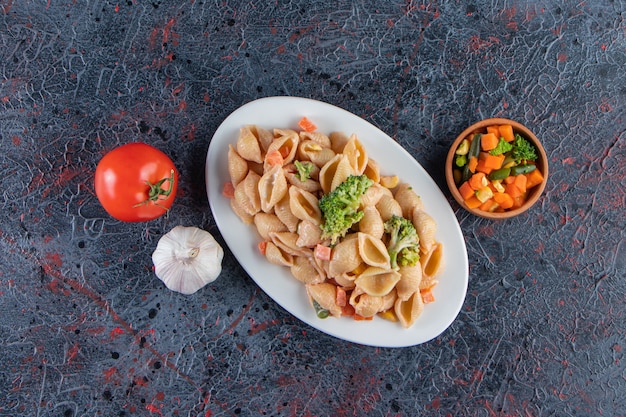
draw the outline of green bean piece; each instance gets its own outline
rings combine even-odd
[[[321,319],[324,319],[328,317],[330,313],[327,309],[323,308],[316,300],[313,300],[312,304],[316,312],[317,317]]]
[[[472,141],[470,145],[470,148],[467,155],[467,159],[468,163],[472,156],[478,158],[480,153],[480,146],[482,135],[481,133],[476,133],[474,136]],[[472,174],[469,168],[469,164],[464,166],[462,178],[462,182],[468,181]]]
[[[511,173],[511,168],[502,168],[497,170],[493,171],[489,174],[489,179],[492,180],[502,180],[508,177]]]
[[[511,175],[516,175],[529,173],[535,170],[536,169],[536,165],[532,164],[527,164],[525,165],[521,165],[515,166],[511,168]]]

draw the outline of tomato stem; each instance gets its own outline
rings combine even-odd
[[[148,181],[145,182],[149,187],[148,194],[148,198],[142,202],[135,205],[132,207],[137,207],[148,204],[151,202],[167,211],[168,209],[156,203],[161,200],[166,200],[170,195],[174,189],[174,170],[172,169],[169,177],[163,178],[154,184]],[[169,188],[167,189],[161,188],[165,181],[169,181]],[[160,198],[161,196],[166,198]]]

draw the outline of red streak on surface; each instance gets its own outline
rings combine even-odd
[[[116,327],[110,331],[110,338],[113,339],[120,335],[125,334],[125,330],[119,327]]]
[[[230,325],[214,338],[215,341],[220,338],[224,334],[232,332],[235,327],[239,324],[245,315],[249,311],[252,306],[253,301],[256,296],[256,290],[251,296],[245,306],[240,313]]]
[[[110,367],[112,368],[105,369],[103,372],[103,374],[105,378],[105,382],[111,382],[112,377],[117,373],[117,368],[115,367]]]
[[[67,357],[67,362],[70,363],[75,359],[78,354],[79,350],[78,344],[76,343],[68,350]]]

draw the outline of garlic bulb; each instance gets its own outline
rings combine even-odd
[[[207,284],[217,279],[222,269],[221,263],[224,255],[223,249],[210,233],[195,227],[176,226],[169,232],[161,237],[152,256],[156,274],[170,290],[188,295],[194,293]]]

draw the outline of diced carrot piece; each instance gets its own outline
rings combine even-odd
[[[463,199],[463,200],[467,200],[469,198],[474,195],[474,191],[470,186],[468,181],[466,181],[458,189],[460,194]]]
[[[513,183],[511,184],[507,184],[505,188],[506,191],[505,192],[511,196],[514,199],[522,194],[518,187]]]
[[[351,304],[347,303],[346,304],[346,305],[342,307],[341,315],[344,316],[354,316],[355,314],[355,310],[353,306]]]
[[[515,178],[514,185],[523,193],[525,193],[527,188],[527,177],[524,175],[516,175]]]
[[[500,169],[505,158],[504,154],[496,155],[492,155],[486,152],[486,156],[484,158],[484,165],[492,170],[496,170]]]
[[[373,316],[366,317],[355,313],[353,316],[354,320],[359,321],[366,321],[373,320]]]
[[[336,298],[335,302],[339,307],[343,307],[347,304],[347,300],[346,291],[342,288],[338,286],[336,286]]]
[[[281,146],[278,150],[283,158],[287,158],[292,148],[291,148],[288,146]]]
[[[515,178],[514,176],[508,176],[508,177],[504,179],[504,183],[507,184],[512,184],[514,182]]]
[[[497,145],[499,141],[499,139],[495,134],[491,133],[486,133],[488,134],[483,134],[481,138],[481,149],[484,151],[488,151],[494,149]]]
[[[266,253],[267,243],[269,242],[265,241],[262,241],[258,243],[257,247],[259,251],[262,255],[265,255]]]
[[[229,198],[233,198],[234,196],[235,188],[232,182],[225,182],[223,186],[222,195],[225,197]]]
[[[521,194],[521,195],[514,198],[513,208],[517,208],[521,207],[524,203],[526,199],[525,196],[525,194]]]
[[[497,202],[499,206],[503,209],[508,209],[512,207],[514,202],[512,197],[509,194],[505,193],[495,193],[493,198],[495,202]]]
[[[479,157],[478,163],[476,167],[476,171],[479,172],[481,172],[487,174],[491,173],[494,170],[486,165],[484,159],[480,159]]]
[[[281,150],[273,150],[275,151],[268,152],[266,155],[265,160],[267,164],[271,166],[280,165],[282,166],[284,162],[284,157],[280,151]]]
[[[475,156],[470,156],[468,163],[468,168],[470,172],[475,173],[478,162],[478,158],[474,157]]]
[[[526,188],[529,189],[543,182],[544,177],[543,176],[539,169],[536,169],[530,172],[531,173],[526,174],[527,180]]]
[[[420,294],[425,305],[426,304],[431,303],[435,301],[435,298],[431,288],[425,288],[427,289],[420,290]]]
[[[514,139],[514,134],[513,129],[511,125],[502,125],[498,127],[499,131],[499,136],[503,138],[504,140],[508,142],[512,142]]]
[[[490,212],[494,210],[498,205],[493,198],[487,200],[479,206],[479,209],[483,211],[487,211]]]
[[[319,244],[317,244],[314,250],[314,255],[317,259],[329,261],[331,258],[331,254],[332,250],[330,247]]]
[[[491,125],[493,126],[487,126],[487,133],[492,133],[496,135],[498,137],[500,136],[499,129],[499,127],[495,125]]]
[[[317,130],[317,126],[309,119],[305,116],[299,120],[298,125],[303,131],[310,132]]]
[[[470,186],[473,190],[477,190],[482,188],[488,185],[489,183],[488,179],[486,177],[485,173],[481,172],[476,172],[478,173],[473,174],[468,181]]]
[[[480,205],[483,203],[474,195],[468,199],[464,200],[465,203],[468,208],[472,209],[480,207]]]

